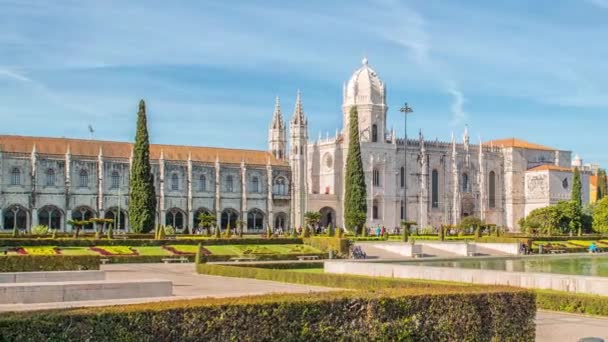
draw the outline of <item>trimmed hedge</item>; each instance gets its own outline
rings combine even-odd
[[[547,290],[536,290],[536,302],[539,309],[558,311],[581,314],[608,316],[608,296],[603,296],[571,293]]]
[[[324,261],[307,261],[305,262],[301,262],[287,263],[283,262],[279,263],[239,263],[238,267],[248,267],[266,269],[284,270],[305,269],[312,269],[323,268],[324,264]]]
[[[251,297],[164,302],[123,306],[5,314],[0,317],[0,340],[7,341],[81,340],[88,341],[342,341],[391,341],[400,340],[425,341],[535,341],[535,302],[531,292],[500,289],[479,291],[429,294],[412,291],[406,294],[402,290],[326,292],[328,293],[271,295]]]
[[[271,269],[237,265],[239,266],[213,264],[198,264],[196,267],[197,272],[201,274],[243,278],[248,278],[309,285],[315,285],[329,287],[367,290],[372,289],[400,288],[398,289],[410,288],[439,289],[443,290],[449,288],[466,289],[475,287],[480,289],[480,286],[462,283],[445,282],[422,280],[359,276],[355,275],[346,275],[322,273],[291,272],[287,270]]]
[[[333,250],[341,255],[348,255],[349,253],[350,242],[347,238],[325,237],[317,236],[313,236],[308,238],[304,238],[303,241],[304,243],[320,250],[324,252],[329,252],[329,250]]]
[[[86,269],[89,270],[98,270],[100,263],[98,256],[74,256],[56,255],[52,256],[42,255],[11,255],[9,256],[0,256],[0,272],[20,272],[43,271],[65,271]]]
[[[221,262],[230,261],[231,258],[240,257],[252,257],[256,258],[256,261],[270,261],[293,260],[298,260],[298,256],[303,255],[311,255],[316,256],[320,259],[325,259],[328,257],[327,253],[309,253],[307,254],[258,254],[236,255],[202,255],[201,253],[201,258],[200,262],[204,263],[209,262]]]
[[[26,238],[22,238],[0,239],[0,247],[18,247],[41,246],[76,247],[111,246],[122,246],[126,245],[136,247],[155,246],[159,246],[175,244],[186,245],[198,245],[199,243],[203,245],[226,245],[257,244],[261,245],[284,244],[301,244],[304,242],[299,238],[242,238],[220,239],[167,239],[163,240],[145,239],[114,239],[110,240],[106,239],[53,239],[49,237],[36,239]]]

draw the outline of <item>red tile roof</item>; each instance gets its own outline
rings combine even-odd
[[[69,148],[72,155],[80,156],[98,157],[101,147],[104,157],[117,158],[130,158],[133,143],[123,142],[76,139],[44,137],[36,137],[5,135],[0,135],[0,150],[5,152],[26,153],[31,153],[35,143],[37,152],[43,154],[64,155]],[[187,160],[190,153],[193,161],[214,163],[217,157],[221,163],[239,163],[243,161],[247,164],[262,165],[268,164],[286,166],[288,162],[279,160],[267,151],[210,147],[168,145],[150,144],[150,159],[159,159],[162,150],[165,160]]]
[[[572,169],[564,167],[557,166],[552,164],[546,164],[544,165],[540,165],[529,169],[526,171],[555,171],[568,172],[572,172]]]
[[[486,146],[505,147],[518,148],[538,150],[548,150],[552,151],[556,150],[556,149],[542,145],[531,143],[520,139],[514,138],[509,138],[505,139],[500,139],[489,141],[482,144]]]

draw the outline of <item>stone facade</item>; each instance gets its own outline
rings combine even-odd
[[[129,143],[35,137],[0,136],[0,205],[2,217],[0,228],[11,229],[16,225],[23,230],[38,225],[44,225],[63,230],[72,229],[67,223],[70,219],[86,219],[94,217],[115,218],[117,230],[128,229],[128,200],[131,147]],[[198,214],[205,211],[217,213],[217,225],[235,227],[237,219],[245,221],[245,230],[251,232],[264,232],[267,225],[284,228],[289,226],[291,195],[289,187],[291,180],[290,168],[287,163],[267,152],[196,147],[151,145],[151,161],[158,202],[157,223],[170,225],[180,230],[196,227]]]
[[[306,189],[307,199],[306,210],[322,212],[322,226],[330,224],[342,226],[344,214],[343,202],[345,185],[344,180],[348,141],[348,113],[354,105],[358,111],[362,158],[366,176],[368,199],[367,226],[384,226],[390,229],[399,226],[402,220],[416,221],[420,227],[438,227],[443,224],[457,224],[464,216],[476,216],[488,222],[514,230],[518,229],[517,222],[533,207],[542,203],[553,204],[558,199],[566,199],[564,191],[548,192],[537,198],[527,197],[528,170],[541,165],[551,165],[562,168],[570,167],[571,153],[512,138],[472,144],[466,127],[461,139],[452,138],[449,142],[425,140],[421,131],[417,138],[405,140],[396,137],[394,132],[387,128],[386,86],[365,59],[362,65],[344,86],[342,111],[343,127],[334,135],[308,142],[306,161],[306,185],[298,187],[298,191]],[[292,168],[293,177],[297,178],[302,170]]]

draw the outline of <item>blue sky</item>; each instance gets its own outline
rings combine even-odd
[[[199,1],[62,1],[0,0],[0,133],[88,138],[88,124],[95,126],[95,139],[132,140],[138,100],[143,97],[148,105],[151,142],[264,149],[276,94],[280,97],[284,115],[291,116],[297,89],[302,91],[304,109],[309,118],[311,138],[341,128],[342,85],[359,66],[364,55],[388,86],[389,125],[394,125],[399,135],[404,134],[398,108],[406,100],[415,110],[409,121],[409,135],[416,135],[420,128],[428,139],[448,140],[453,131],[459,137],[467,123],[473,140],[516,137],[578,153],[587,161],[608,166],[608,156],[604,151],[604,133],[608,125],[608,0],[579,0],[447,1],[433,0],[389,1],[316,0],[298,1],[263,0]]]

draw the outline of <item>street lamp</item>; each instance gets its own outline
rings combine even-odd
[[[404,191],[403,212],[403,220],[407,221],[407,181],[406,177],[407,171],[407,118],[408,114],[413,113],[413,109],[409,106],[407,102],[405,102],[403,107],[400,108],[400,112],[404,114],[404,136],[405,134],[404,143],[404,167],[403,178],[404,186],[403,193]]]

